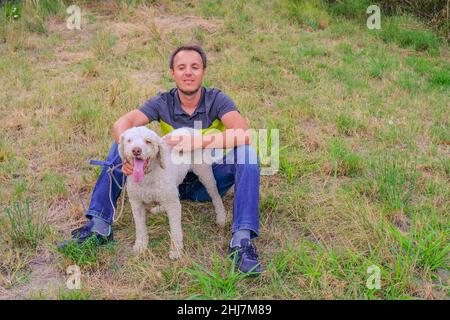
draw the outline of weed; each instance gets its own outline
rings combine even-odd
[[[100,59],[104,59],[111,56],[113,52],[113,48],[117,42],[117,38],[109,32],[104,30],[100,30],[102,31],[98,31],[94,34],[91,46],[93,53]]]
[[[330,155],[333,163],[332,170],[330,167],[327,172],[334,175],[335,177],[340,176],[356,176],[362,174],[364,167],[362,158],[356,154],[349,152],[344,144],[341,140],[335,139],[331,141]]]
[[[405,17],[393,17],[385,21],[379,36],[386,42],[394,42],[401,47],[411,47],[417,51],[428,51],[431,53],[436,53],[439,46],[439,41],[437,36],[433,32],[426,30],[416,28],[413,23],[411,18]]]
[[[412,193],[415,187],[417,175],[414,162],[410,164],[398,154],[384,154],[372,167],[379,199],[392,211],[403,210],[408,206],[411,200]]]
[[[110,255],[115,252],[116,246],[114,242],[108,242],[106,245],[102,246],[99,245],[99,241],[94,235],[81,244],[82,245],[78,244],[74,241],[69,242],[68,244],[58,250],[69,262],[77,265],[83,267],[90,269],[98,267],[102,261],[106,258],[106,255]]]
[[[193,261],[193,268],[187,268],[182,271],[193,276],[199,288],[202,293],[191,296],[190,299],[196,299],[200,298],[207,299],[234,299],[238,297],[237,286],[238,282],[241,281],[251,275],[252,273],[243,274],[236,270],[235,263],[232,262],[223,258],[219,260],[218,254],[214,254],[213,261],[213,270],[209,270],[208,268]]]
[[[2,230],[8,237],[12,244],[20,247],[27,246],[35,249],[39,243],[49,232],[49,228],[47,219],[45,215],[39,212],[36,213],[31,207],[29,197],[23,202],[16,202],[5,209],[6,217],[1,217],[0,224]]]

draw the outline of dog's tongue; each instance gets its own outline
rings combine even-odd
[[[145,161],[140,159],[135,158],[134,160],[133,171],[133,181],[136,182],[140,182],[143,180],[144,176],[144,167]]]

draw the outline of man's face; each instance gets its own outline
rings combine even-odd
[[[205,72],[200,54],[195,51],[188,50],[190,51],[182,51],[178,52],[174,58],[173,68],[168,71],[175,82],[178,89],[182,92],[187,95],[192,95],[196,93],[201,87],[204,75]]]

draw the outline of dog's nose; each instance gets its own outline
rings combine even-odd
[[[142,152],[142,149],[139,147],[134,147],[132,150],[133,155],[136,156],[140,156]]]

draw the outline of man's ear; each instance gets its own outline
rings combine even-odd
[[[174,71],[171,67],[168,72],[169,76],[173,79],[174,79]]]
[[[119,139],[119,143],[118,147],[119,155],[123,161],[124,159],[125,154],[124,149],[124,134],[122,133]]]

